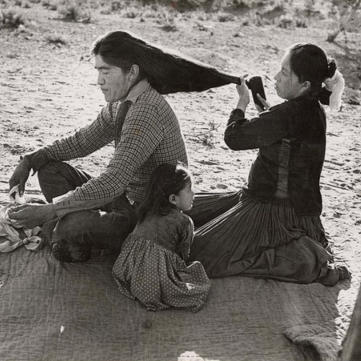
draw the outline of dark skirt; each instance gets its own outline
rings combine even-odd
[[[197,229],[192,247],[189,261],[199,260],[203,265],[209,277],[222,277],[238,275],[278,279],[284,281],[303,283],[319,282],[328,285],[334,285],[341,277],[339,268],[334,265],[322,224],[319,216],[301,217],[297,215],[289,199],[274,198],[269,202],[262,202],[252,196],[237,194],[241,196],[238,203],[222,214]],[[193,211],[196,215],[198,211],[196,198],[195,206]],[[201,208],[206,208],[204,203]]]
[[[240,191],[231,191],[229,192],[200,192],[195,194],[195,196],[193,208],[189,211],[183,212],[189,215],[192,219],[194,223],[195,229],[211,221],[217,217],[224,213],[237,204],[240,200],[242,192]]]

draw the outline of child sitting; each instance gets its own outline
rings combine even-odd
[[[206,301],[210,288],[210,282],[201,263],[196,261],[188,265],[185,262],[188,258],[193,237],[194,226],[192,220],[182,212],[192,209],[193,195],[191,173],[182,165],[162,164],[154,171],[147,187],[144,202],[138,207],[138,222],[134,230],[127,238],[122,246],[121,252],[113,267],[113,275],[121,293],[128,297],[139,300],[148,310],[156,311],[171,308],[187,309],[196,312],[200,310]]]

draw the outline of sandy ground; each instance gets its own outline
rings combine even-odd
[[[285,29],[272,25],[245,25],[245,18],[235,17],[220,22],[220,16],[201,13],[180,13],[135,9],[132,16],[125,10],[112,14],[101,14],[99,10],[93,14],[89,24],[60,21],[59,12],[47,10],[38,3],[25,10],[26,24],[15,30],[4,28],[0,30],[0,61],[1,65],[0,86],[0,204],[8,202],[8,181],[21,154],[33,151],[61,137],[72,134],[76,129],[91,122],[104,104],[103,96],[96,84],[97,76],[92,59],[88,55],[91,44],[98,35],[110,30],[122,29],[131,31],[149,41],[176,49],[195,58],[235,75],[247,73],[274,76],[286,47],[296,42],[311,41],[321,46],[338,60],[347,82],[342,112],[328,113],[327,154],[321,181],[324,205],[322,217],[326,231],[334,245],[336,258],[346,263],[353,272],[352,287],[342,293],[339,305],[342,322],[346,323],[352,311],[361,276],[361,211],[360,100],[357,92],[348,86],[360,87],[357,71],[359,65],[353,61],[357,45],[361,40],[360,33],[349,33],[346,41],[341,35],[337,43],[326,43],[328,23],[299,28]],[[179,118],[186,140],[191,161],[190,165],[198,189],[226,191],[239,189],[245,183],[250,165],[257,151],[234,152],[228,149],[223,141],[223,133],[229,114],[237,100],[235,87],[231,85],[199,93],[177,94],[166,96]],[[72,163],[94,175],[99,174],[106,166],[113,148],[109,146],[84,159]],[[36,177],[30,177],[27,186],[27,194],[39,196],[40,192]],[[272,104],[279,102],[270,84],[266,82],[266,95]],[[165,31],[163,25],[169,21],[172,16],[172,26],[167,28],[174,31]],[[63,40],[66,44],[49,42],[50,37]],[[247,113],[251,116],[257,113],[251,105]]]

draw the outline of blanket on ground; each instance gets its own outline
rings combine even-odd
[[[319,284],[303,285],[243,277],[213,279],[211,291],[205,307],[197,313],[175,310],[164,311],[155,313],[147,311],[137,303],[121,295],[111,275],[111,268],[116,258],[108,255],[100,255],[85,264],[73,264],[61,263],[52,258],[50,247],[46,246],[37,252],[29,252],[24,248],[20,248],[11,253],[0,253],[0,360],[7,361],[163,361],[191,360],[248,361],[265,360],[269,361],[336,360],[340,342],[336,337],[338,312],[336,308],[338,293],[349,286],[348,280],[329,288]]]

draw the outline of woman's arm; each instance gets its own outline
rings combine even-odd
[[[114,121],[116,114],[116,109],[117,105],[114,103],[105,106],[98,115],[96,120],[90,124],[76,131],[74,135],[56,141],[51,145],[44,148],[45,151],[49,159],[64,161],[84,157],[105,146],[114,140]]]
[[[242,110],[244,114],[250,101],[250,97],[249,90],[246,85],[244,77],[241,76],[240,79],[240,84],[236,86],[236,87],[239,97],[236,107],[236,108]]]
[[[245,116],[245,112],[250,100],[250,93],[243,77],[240,77],[240,84],[236,87],[239,97],[236,107],[231,113],[228,122],[224,137],[225,142],[231,150],[237,150],[254,149],[263,147],[271,144],[282,138],[288,132],[287,117],[282,110],[284,106],[273,107],[272,110],[260,113],[258,117],[248,120]],[[264,99],[259,97],[259,98],[268,110],[269,109],[269,105]]]
[[[98,177],[91,178],[88,182],[77,188],[72,193],[59,200],[59,202],[53,200],[58,217],[62,217],[68,213],[84,209],[88,209],[105,204],[115,197],[123,193],[128,185],[133,179],[135,175],[154,152],[161,142],[164,137],[164,124],[160,120],[159,112],[156,106],[147,103],[137,102],[127,115],[132,119],[128,122],[126,120],[122,130],[121,140],[115,150],[113,157],[110,161],[105,171],[101,173]]]
[[[230,149],[235,150],[258,149],[272,144],[286,136],[289,132],[289,124],[288,120],[291,115],[287,110],[288,107],[286,103],[283,103],[267,110],[259,114],[259,116],[251,119],[247,119],[243,110],[239,108],[232,111],[228,123],[224,136],[225,142]]]

